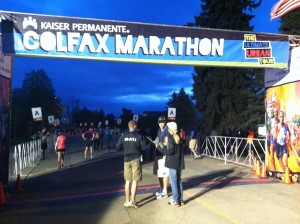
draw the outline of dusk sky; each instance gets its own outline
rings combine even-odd
[[[14,57],[12,88],[21,87],[25,74],[33,70],[44,69],[52,81],[56,94],[64,104],[68,104],[72,97],[79,100],[80,106],[93,110],[103,109],[105,114],[112,113],[117,116],[121,114],[121,108],[131,109],[133,113],[138,114],[148,111],[161,111],[166,109],[166,103],[170,98],[172,93],[183,87],[188,94],[192,94],[191,90],[193,83],[192,79],[193,67],[189,66],[178,66],[147,64],[142,64],[96,61],[60,59],[36,58]],[[80,1],[76,0],[32,0],[28,1],[20,0],[7,0],[0,2],[0,10],[17,12],[87,18],[170,25],[181,26],[194,21],[194,17],[200,14],[200,0],[194,0],[149,0],[137,1],[129,0],[125,1],[111,0],[107,1],[97,0]],[[252,22],[255,32],[278,33],[279,19],[270,21],[270,11],[272,7],[279,0],[263,0],[262,5],[252,13],[256,16]]]

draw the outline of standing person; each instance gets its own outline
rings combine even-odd
[[[248,144],[252,144],[253,143],[254,133],[253,129],[251,128],[249,128],[247,138],[247,142]]]
[[[141,160],[140,160],[143,148],[145,145],[144,141],[141,135],[137,131],[137,122],[132,120],[128,124],[129,132],[124,134],[119,138],[116,148],[118,151],[123,150],[124,152],[124,170],[125,188],[125,192],[126,200],[123,207],[129,208],[130,207],[135,208],[139,207],[135,200],[138,185],[138,181],[142,181],[142,169]]]
[[[181,128],[179,132],[179,135],[182,141],[182,145],[184,153],[185,152],[187,152],[186,145],[186,134],[184,130],[184,129]]]
[[[59,132],[58,135],[55,146],[55,149],[58,156],[58,169],[60,169],[64,167],[64,158],[66,147],[66,140],[67,138],[63,131],[61,132]]]
[[[268,136],[270,144],[269,148],[270,162],[268,165],[269,166],[269,170],[274,171],[276,171],[275,163],[275,159],[274,155],[275,155],[276,144],[277,144],[275,140],[274,142],[274,132],[276,125],[280,122],[278,116],[278,109],[275,107],[274,106],[273,112],[273,116],[270,120],[270,124],[268,132],[269,134]]]
[[[163,146],[166,155],[165,164],[166,167],[169,168],[171,186],[173,198],[168,204],[170,205],[179,206],[184,205],[183,198],[183,188],[181,178],[181,172],[184,168],[185,170],[184,155],[181,140],[178,134],[177,133],[177,124],[174,122],[168,122],[167,125],[169,134],[165,139]]]
[[[45,152],[47,148],[47,138],[49,134],[49,133],[46,132],[46,128],[44,128],[42,129],[41,138],[41,145],[40,156],[40,160],[45,160]]]
[[[196,128],[192,128],[190,132],[189,148],[192,154],[192,158],[195,159],[200,157],[199,153],[198,152],[198,138],[197,133],[195,129]]]
[[[110,127],[106,127],[104,135],[105,143],[106,147],[106,151],[108,151],[110,147],[111,133],[110,129],[108,128]]]
[[[90,154],[90,158],[93,158],[92,153],[93,149],[92,145],[93,147],[93,143],[94,135],[93,130],[91,127],[90,129],[82,134],[82,137],[85,141],[85,147],[84,156],[86,160],[87,158],[87,154],[88,150]]]
[[[94,134],[93,145],[94,151],[99,151],[100,139],[100,132],[99,128],[95,130]]]
[[[103,150],[104,134],[105,134],[103,128],[101,128],[99,129],[100,137],[100,150]]]
[[[285,115],[284,111],[279,111],[279,123],[275,126],[274,133],[274,137],[273,135],[274,140],[276,143],[276,155],[278,159],[279,164],[282,172],[285,172],[286,168],[288,168],[288,155],[289,157],[288,149],[290,145],[290,132],[287,125],[284,121]]]
[[[158,176],[159,183],[160,185],[160,189],[155,194],[156,198],[159,199],[167,198],[168,196],[168,191],[167,193],[169,178],[169,170],[164,167],[164,163],[165,158],[162,149],[161,151],[159,146],[163,143],[165,138],[168,134],[168,132],[166,124],[166,120],[165,116],[161,116],[158,118],[158,122],[159,128],[157,136],[154,142],[156,148],[155,153],[155,158],[153,166],[153,174]],[[159,172],[158,171],[159,168],[164,171],[163,173]],[[160,168],[159,166],[160,163]]]

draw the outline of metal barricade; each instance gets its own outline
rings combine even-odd
[[[8,181],[10,182],[14,180],[19,175],[23,176],[22,175],[22,170],[28,167],[32,167],[36,165],[36,161],[37,161],[40,155],[41,141],[40,139],[36,139],[38,140],[34,140],[13,146],[10,147],[9,164],[9,170]],[[56,135],[50,135],[47,140],[48,149],[54,149],[56,139]]]
[[[259,139],[253,138],[250,142],[248,138],[242,138],[219,136],[207,136],[200,146],[200,151],[202,155],[210,157],[221,160],[224,160],[225,165],[228,162],[234,163],[250,167],[255,167],[255,159],[259,160],[261,164],[266,162],[266,139]]]

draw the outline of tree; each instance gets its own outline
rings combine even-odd
[[[285,34],[298,35],[300,35],[300,8],[298,8],[293,11],[289,12],[283,16],[280,20],[281,26],[280,24],[279,31]]]
[[[134,115],[132,111],[128,109],[124,108],[122,108],[122,114],[120,115],[121,123],[120,128],[123,129],[128,129],[128,122],[133,119],[133,115]]]
[[[184,129],[188,129],[196,124],[196,117],[195,108],[191,98],[185,91],[182,87],[177,94],[175,91],[167,103],[168,108],[169,107],[176,108],[176,121],[179,127],[180,127]]]
[[[57,118],[61,118],[61,110],[60,99],[55,96],[55,91],[52,86],[52,82],[43,69],[35,71],[33,69],[30,73],[26,73],[22,85],[22,89],[16,89],[12,91],[12,128],[15,130],[12,137],[23,136],[28,136],[32,134],[32,132],[42,128],[41,126],[47,126],[48,122],[48,116],[53,115]],[[31,109],[31,108],[35,107],[42,107],[43,123],[39,123],[39,125],[34,131],[34,126]]]
[[[220,68],[202,67],[195,67],[193,77],[194,82],[193,87],[193,98],[196,102],[196,107],[199,111],[202,117],[200,121],[200,127],[204,133],[209,133],[212,129],[216,128],[218,132],[225,135],[229,128],[242,129],[246,129],[248,125],[253,126],[263,122],[262,116],[256,116],[258,111],[264,107],[264,102],[250,86],[263,86],[262,79],[263,75],[261,71],[259,72],[252,69]],[[252,9],[258,7],[262,1],[248,0],[221,0],[217,1],[211,0],[203,0],[201,5],[202,11],[199,16],[196,16],[194,25],[207,28],[227,29],[252,31],[253,27],[250,25],[250,21],[254,16],[250,14]],[[258,108],[254,107],[254,103],[260,107]]]

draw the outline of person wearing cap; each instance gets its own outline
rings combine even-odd
[[[168,197],[168,192],[167,192],[169,180],[169,170],[164,166],[165,160],[164,153],[163,155],[163,150],[158,146],[163,143],[165,138],[168,134],[167,126],[166,125],[167,121],[165,116],[160,116],[158,119],[158,123],[159,127],[157,136],[154,142],[156,148],[155,153],[155,159],[153,165],[153,175],[157,175],[160,186],[160,188],[155,194],[156,198],[159,199],[163,199]]]
[[[184,168],[185,170],[184,155],[182,145],[182,143],[180,137],[177,133],[178,132],[177,128],[177,124],[174,122],[169,122],[167,123],[168,131],[168,135],[165,139],[164,143],[163,144],[163,149],[166,155],[165,162],[165,166],[170,169],[169,170],[170,180],[173,198],[172,199],[168,204],[173,206],[177,206],[178,207],[184,205],[183,198],[183,188],[181,178],[181,172]]]

